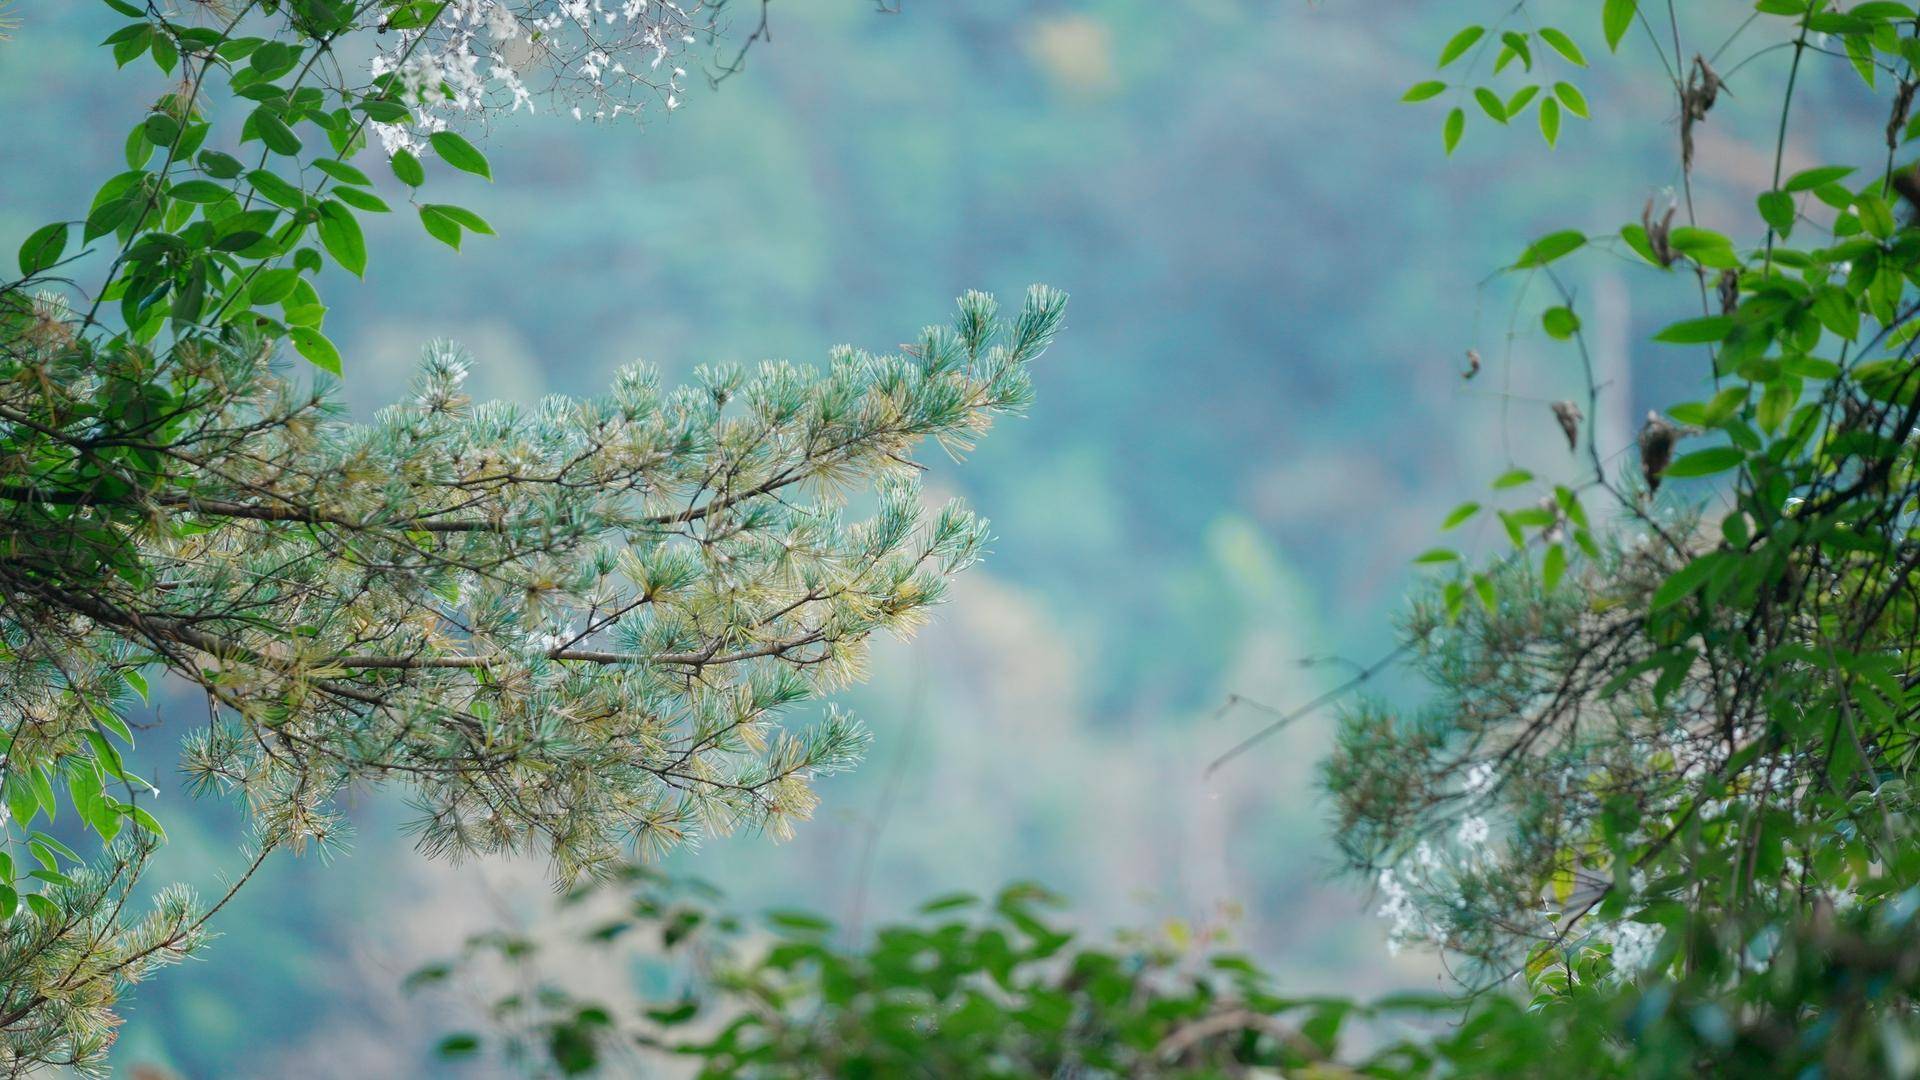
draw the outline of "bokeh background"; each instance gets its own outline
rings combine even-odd
[[[1643,42],[1581,79],[1596,110],[1547,151],[1530,116],[1503,130],[1477,114],[1457,155],[1440,153],[1441,101],[1398,105],[1452,30],[1509,5],[1398,0],[910,0],[894,15],[859,0],[779,2],[745,72],[641,129],[522,117],[484,134],[498,183],[436,172],[434,198],[474,207],[500,231],[456,254],[421,234],[410,213],[370,223],[367,285],[331,281],[329,330],[346,357],[345,400],[362,415],[403,391],[422,341],[445,336],[470,347],[481,396],[595,393],[619,365],[641,357],[677,374],[706,361],[821,360],[836,342],[888,350],[974,287],[1015,299],[1030,281],[1072,292],[1067,331],[1036,371],[1039,401],[1029,417],[1000,425],[965,464],[937,463],[929,487],[963,495],[994,521],[993,555],[916,640],[880,647],[871,683],[841,697],[877,735],[864,768],[824,782],[822,812],[785,846],[754,836],[709,841],[672,865],[724,884],[742,909],[801,905],[865,927],[936,893],[1035,877],[1069,894],[1088,934],[1240,910],[1233,936],[1300,989],[1365,993],[1439,979],[1431,960],[1388,955],[1363,882],[1336,875],[1313,776],[1332,718],[1305,720],[1206,779],[1205,763],[1268,719],[1229,694],[1283,708],[1308,699],[1391,646],[1394,616],[1442,515],[1515,460],[1549,477],[1576,474],[1546,405],[1581,387],[1576,362],[1536,330],[1542,293],[1496,273],[1533,234],[1565,226],[1611,232],[1679,181],[1669,84]],[[537,917],[545,896],[538,862],[434,865],[411,850],[397,792],[355,794],[356,840],[331,862],[276,857],[225,914],[208,958],[138,989],[116,1057],[196,1076],[401,1076],[425,1068],[434,1017],[397,990],[403,975],[485,925]],[[114,75],[97,5],[25,0],[14,42],[0,43],[0,251],[45,220],[78,215],[97,180],[116,171],[121,135],[166,83],[151,67]],[[1685,292],[1604,253],[1574,268],[1607,386],[1601,445],[1625,448],[1646,408],[1687,397],[1705,373],[1641,344],[1660,322],[1685,315]],[[1703,127],[1695,197],[1703,225],[1748,221],[1772,121],[1729,107]],[[234,808],[215,801],[173,806],[162,877],[183,877],[210,891],[239,863]],[[164,696],[141,747],[162,780],[171,740],[201,706]],[[1564,3],[1564,23],[1596,57],[1602,52],[1593,5]],[[1818,71],[1807,109],[1847,108],[1844,73]],[[1789,146],[1788,168],[1817,162],[1817,122]],[[1419,689],[1391,676],[1371,690],[1412,699]],[[1480,377],[1460,377],[1468,347],[1487,359]]]

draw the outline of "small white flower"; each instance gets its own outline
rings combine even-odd
[[[1613,961],[1616,974],[1624,978],[1638,975],[1652,959],[1658,944],[1658,931],[1651,925],[1635,922],[1619,922],[1611,927],[1613,950]]]
[[[1491,763],[1481,762],[1470,767],[1464,780],[1464,789],[1468,795],[1482,795],[1492,789],[1495,769]]]
[[[577,119],[611,120],[626,115],[640,116],[647,98],[660,100],[669,112],[682,106],[680,81],[687,67],[674,64],[666,80],[650,74],[711,31],[711,16],[699,6],[629,0],[452,0],[431,28],[397,31],[385,38],[386,50],[371,57],[368,70],[373,77],[393,79],[416,109],[412,121],[375,127],[375,135],[386,154],[426,152],[425,136],[444,129],[452,113],[467,118],[537,110],[536,99],[545,97]]]
[[[1490,837],[1491,831],[1489,824],[1482,816],[1474,815],[1462,820],[1456,832],[1456,841],[1468,849],[1475,849],[1485,844]]]

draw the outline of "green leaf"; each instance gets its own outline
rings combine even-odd
[[[338,352],[332,342],[317,330],[303,326],[293,326],[287,331],[298,352],[316,366],[336,376],[342,375],[342,363]]]
[[[124,804],[122,809],[139,827],[163,842],[167,839],[165,831],[157,819],[145,809],[136,805]]]
[[[87,217],[83,234],[83,243],[112,232],[134,211],[135,203],[133,199],[123,197],[103,203],[94,209]]]
[[[1768,385],[1756,409],[1756,418],[1769,435],[1776,433],[1798,401],[1802,390],[1799,384],[1791,380],[1779,379]]]
[[[1701,412],[1700,422],[1707,426],[1718,426],[1727,419],[1735,415],[1746,402],[1750,394],[1751,387],[1747,385],[1736,385],[1723,388],[1709,401]]]
[[[240,230],[230,231],[222,230],[211,245],[215,251],[228,252],[241,252],[254,247],[268,238],[264,232]]]
[[[1456,60],[1484,36],[1486,28],[1475,25],[1461,30],[1450,39],[1443,49],[1436,64],[1436,68],[1444,68]]]
[[[418,29],[430,26],[443,6],[440,0],[389,0],[389,5],[398,8],[389,16],[388,25],[396,29]]]
[[[1508,31],[1501,34],[1503,45],[1501,56],[1497,60],[1494,69],[1497,74],[1512,58],[1520,58],[1526,71],[1531,71],[1533,65],[1531,48],[1528,43],[1528,35],[1513,31]]]
[[[1705,585],[1722,563],[1717,553],[1710,553],[1696,558],[1667,578],[1656,588],[1649,605],[1650,612],[1659,612],[1680,602]]]
[[[1520,269],[1543,266],[1577,250],[1586,243],[1586,237],[1577,230],[1565,230],[1549,234],[1535,241],[1514,264],[1513,268]]]
[[[325,158],[321,158],[311,162],[314,168],[341,183],[370,187],[373,181],[360,170],[343,162]]]
[[[113,46],[112,51],[117,67],[123,67],[148,49],[154,36],[151,25],[141,24],[129,27],[107,39]]]
[[[490,167],[484,155],[462,136],[449,130],[431,133],[429,140],[436,153],[451,166],[457,169],[491,179]]]
[[[1549,98],[1542,102],[1539,114],[1539,125],[1543,137],[1550,147],[1557,145],[1557,140],[1561,124],[1561,110],[1557,99]]]
[[[410,187],[419,187],[424,181],[424,169],[415,155],[404,149],[396,151],[390,162],[394,175]]]
[[[684,1023],[699,1013],[700,1003],[697,998],[690,998],[677,1005],[670,1007],[647,1009],[646,1014],[652,1021],[663,1026],[673,1026]]]
[[[457,206],[442,204],[429,204],[424,208],[434,211],[466,229],[484,235],[494,235],[494,230],[483,218],[469,210]]]
[[[145,119],[142,129],[145,138],[156,147],[171,147],[180,133],[179,123],[171,116],[164,113],[152,113]]]
[[[182,324],[192,324],[197,322],[201,313],[205,298],[207,264],[205,259],[197,257],[191,263],[185,281],[176,288],[171,312],[173,319]]]
[[[117,751],[107,739],[97,731],[87,728],[80,733],[93,751],[94,760],[107,775],[116,779],[122,778],[124,774],[124,767]]]
[[[1854,204],[1856,215],[1867,232],[1876,238],[1887,239],[1897,227],[1891,210],[1886,201],[1873,192],[1867,191],[1858,196]]]
[[[1552,49],[1573,64],[1585,67],[1587,62],[1583,54],[1567,34],[1557,28],[1545,27],[1538,31],[1538,36]]]
[[[1553,544],[1547,548],[1542,567],[1542,583],[1545,590],[1551,592],[1556,588],[1564,573],[1566,566],[1566,550],[1561,544]]]
[[[1695,344],[1722,341],[1733,328],[1733,318],[1726,316],[1707,316],[1671,324],[1655,335],[1654,340],[1667,343],[1686,344]]]
[[[1453,529],[1472,517],[1482,509],[1481,504],[1469,501],[1461,504],[1452,511],[1442,523],[1441,530],[1446,531]]]
[[[69,238],[69,225],[65,222],[58,222],[41,227],[30,234],[20,247],[18,254],[19,265],[23,277],[31,277],[58,263],[65,251]]]
[[[338,201],[328,200],[319,207],[318,233],[323,247],[342,267],[357,276],[364,276],[367,256],[365,241],[360,227],[351,210]]]
[[[130,747],[134,745],[134,738],[131,730],[123,719],[111,710],[101,705],[95,704],[92,710],[94,717],[104,729],[117,736]],[[136,671],[133,677],[140,678]]]
[[[823,934],[833,929],[833,923],[824,917],[803,911],[782,909],[766,912],[766,921],[776,929],[806,935]]]
[[[64,874],[54,870],[35,870],[30,872],[29,877],[63,887],[72,888],[75,884],[71,878]]]
[[[1860,310],[1846,290],[1835,286],[1824,286],[1814,293],[1811,310],[1820,323],[1840,337],[1850,341],[1859,336]]]
[[[979,898],[974,894],[962,892],[941,895],[922,904],[917,909],[920,914],[932,914],[972,906],[979,903]]]
[[[1804,170],[1795,174],[1782,186],[1782,190],[1791,193],[1810,191],[1848,176],[1856,170],[1851,166],[1825,166]]]
[[[1602,22],[1603,32],[1610,51],[1617,51],[1622,39],[1634,20],[1637,10],[1637,0],[1605,0],[1602,12]]]
[[[226,186],[209,180],[187,180],[173,185],[168,191],[169,197],[182,202],[205,205],[222,202],[230,197],[232,193]]]
[[[285,156],[294,156],[300,152],[303,145],[300,139],[272,108],[262,105],[254,110],[247,122],[248,127],[270,151]]]
[[[50,869],[58,868],[55,855],[63,856],[72,863],[80,863],[84,861],[76,852],[55,837],[36,830],[30,835],[29,844],[36,849],[36,856]],[[53,799],[53,791],[49,784],[43,789],[42,798]],[[36,778],[36,785],[45,783],[44,778]]]
[[[38,800],[33,791],[31,783],[23,776],[16,774],[7,778],[4,784],[4,794],[9,813],[14,821],[22,825],[29,825],[40,811]]]
[[[150,44],[151,55],[157,67],[165,74],[171,75],[179,60],[179,52],[174,40],[162,32],[157,31],[151,35]]]
[[[198,158],[201,170],[216,180],[229,180],[237,177],[244,171],[244,167],[240,161],[230,155],[218,151],[208,150],[202,152]]]
[[[1446,89],[1447,83],[1435,80],[1417,83],[1406,91],[1401,100],[1405,102],[1417,102],[1427,100],[1440,94]]]
[[[381,99],[370,99],[359,102],[356,107],[363,111],[368,118],[376,122],[391,124],[407,123],[411,118],[411,114],[405,106],[397,101]]]
[[[1415,557],[1414,564],[1440,564],[1460,561],[1461,557],[1458,553],[1452,550],[1443,548],[1433,548]]]
[[[1520,515],[1514,512],[1499,510],[1496,514],[1508,536],[1510,542],[1516,550],[1524,548],[1527,542],[1524,530],[1524,522],[1520,519]]]
[[[332,194],[337,201],[359,210],[379,213],[390,212],[390,208],[382,199],[370,192],[353,187],[342,187],[335,188]]]
[[[307,196],[301,188],[268,169],[256,169],[247,174],[247,181],[258,193],[271,202],[288,209],[298,210],[307,204]]]
[[[1669,236],[1669,241],[1674,250],[1690,257],[1705,266],[1716,268],[1738,268],[1739,262],[1733,251],[1731,241],[1725,235],[1711,230],[1688,226],[1680,226],[1673,229]]]
[[[1455,107],[1449,113],[1443,125],[1443,140],[1446,153],[1450,156],[1459,143],[1464,132],[1465,120],[1465,114],[1463,108]]]
[[[125,821],[118,802],[110,797],[104,795],[98,774],[90,767],[69,771],[68,784],[69,794],[82,819],[104,839],[110,841],[121,832]]]
[[[292,70],[298,60],[298,54],[294,48],[283,42],[269,40],[262,44],[249,55],[249,65],[258,72],[261,79],[269,82]]]
[[[141,169],[151,157],[155,148],[146,138],[143,126],[137,126],[130,130],[124,145],[124,157],[129,168]]]
[[[1557,306],[1544,311],[1542,318],[1543,328],[1550,336],[1558,340],[1567,340],[1580,330],[1581,324],[1577,315],[1570,309],[1564,306]]]
[[[264,306],[280,302],[292,294],[299,279],[299,270],[292,268],[273,268],[261,271],[255,275],[249,287],[249,294],[253,304]]]
[[[1666,478],[1683,478],[1708,476],[1734,468],[1742,464],[1747,456],[1738,447],[1722,446],[1710,448],[1684,455],[1672,461],[1661,474]]]
[[[1796,209],[1792,196],[1785,191],[1769,191],[1759,195],[1757,199],[1757,207],[1762,218],[1769,226],[1784,237],[1789,235],[1796,218]]]
[[[1494,490],[1503,490],[1527,484],[1534,479],[1534,474],[1525,469],[1515,468],[1502,474],[1493,481],[1491,485]]]
[[[429,204],[420,206],[418,210],[423,227],[433,237],[458,250],[460,246],[461,232],[458,223],[436,205]]]
[[[1555,97],[1566,111],[1581,119],[1589,119],[1588,106],[1583,94],[1578,88],[1569,82],[1562,81],[1554,84],[1553,91]]]
[[[1636,223],[1623,226],[1619,234],[1630,248],[1646,262],[1655,266],[1661,265],[1652,247],[1645,229],[1642,225]]]
[[[1836,378],[1842,371],[1834,362],[1821,358],[1797,354],[1781,357],[1781,368],[1784,373],[1801,378],[1824,380]]]
[[[283,320],[287,325],[319,330],[323,322],[327,309],[321,304],[299,302],[299,297],[294,296],[283,303]]]
[[[1487,87],[1476,87],[1473,92],[1473,97],[1487,115],[1492,119],[1502,124],[1507,123],[1507,115],[1500,97]]]
[[[1875,61],[1871,44],[1864,36],[1849,34],[1843,40],[1844,49],[1857,72],[1868,87],[1873,87],[1875,82]]]
[[[39,767],[28,770],[27,775],[36,796],[50,823],[56,821],[57,801],[45,768]],[[36,839],[43,844],[52,839],[35,834]]]
[[[476,1036],[468,1033],[456,1033],[442,1038],[435,1048],[435,1054],[442,1059],[453,1060],[472,1056],[478,1053],[481,1043]]]

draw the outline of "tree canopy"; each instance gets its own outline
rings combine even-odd
[[[164,675],[201,693],[204,717],[167,717],[191,788],[242,799],[252,826],[238,889],[271,852],[328,845],[345,828],[335,799],[352,784],[397,781],[416,805],[420,848],[432,855],[539,850],[562,883],[709,833],[753,828],[782,837],[814,808],[811,779],[856,761],[866,735],[837,708],[802,726],[792,710],[859,677],[873,632],[909,633],[987,542],[987,524],[958,504],[923,509],[916,450],[930,439],[954,456],[1032,395],[1026,368],[1059,329],[1065,296],[1036,286],[1008,318],[985,293],[962,296],[956,317],[887,355],[838,348],[824,365],[704,366],[676,390],[645,364],[623,370],[604,397],[476,404],[462,390],[471,361],[452,343],[428,345],[410,397],[360,424],[334,402],[346,361],[327,337],[316,279],[324,266],[361,275],[369,259],[359,217],[390,210],[356,159],[383,158],[429,235],[453,247],[493,227],[462,207],[421,201],[428,160],[491,179],[487,157],[462,133],[495,112],[563,103],[606,121],[679,106],[678,55],[718,33],[711,14],[671,5],[303,0],[190,5],[184,12],[107,0],[126,22],[105,41],[122,67],[147,58],[177,82],[125,136],[126,171],[104,181],[82,217],[37,228],[18,250],[19,276],[0,284],[0,651],[7,845],[0,855],[0,1066],[100,1068],[123,988],[200,947],[215,910],[177,887],[137,904],[139,875],[165,831],[152,810],[157,786],[127,769],[127,705]],[[89,853],[49,831],[69,806],[100,846]]]

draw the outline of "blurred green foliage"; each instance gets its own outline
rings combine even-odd
[[[1257,961],[1227,948],[1218,929],[1174,923],[1155,933],[1095,943],[1061,925],[1061,898],[1025,883],[984,898],[963,893],[931,898],[910,918],[878,927],[860,945],[847,945],[830,919],[797,910],[740,919],[709,884],[629,866],[606,882],[567,893],[546,925],[530,933],[494,930],[471,937],[456,957],[416,969],[406,980],[406,992],[439,1002],[466,1001],[446,1022],[466,1026],[432,1038],[434,1056],[461,1072],[495,1066],[523,1076],[641,1075],[685,1061],[710,1078],[907,1077],[941,1080],[981,1077],[1410,1077],[1895,1076],[1912,1072],[1920,1034],[1910,1012],[1920,990],[1920,941],[1913,933],[1920,892],[1909,891],[1892,904],[1838,914],[1828,909],[1774,941],[1770,969],[1727,994],[1728,962],[1749,944],[1706,922],[1693,924],[1685,949],[1701,961],[1683,976],[1644,983],[1614,978],[1606,948],[1556,956],[1525,974],[1529,994],[1404,993],[1371,1001],[1291,995]],[[581,962],[614,970],[643,970],[653,993],[638,1003],[581,989]],[[557,938],[556,927],[577,927],[572,942]]]

